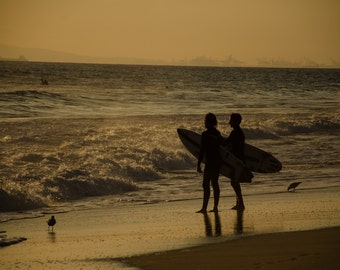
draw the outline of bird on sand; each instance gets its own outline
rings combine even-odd
[[[295,182],[291,184],[290,184],[287,190],[288,191],[290,191],[292,189],[294,192],[295,190],[295,189],[298,185],[302,183],[303,182]]]
[[[50,228],[51,226],[52,228],[52,233],[53,231],[53,227],[56,223],[56,220],[54,216],[50,216],[52,217],[47,221],[48,227],[48,231]]]

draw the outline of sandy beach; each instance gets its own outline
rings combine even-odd
[[[340,227],[319,230],[296,232],[268,234],[248,237],[222,243],[208,245],[194,248],[133,257],[126,260],[130,265],[134,265],[146,270],[171,269],[269,269],[274,269],[279,270],[287,269],[291,270],[306,269],[314,270],[319,269],[337,269],[340,261],[338,254],[340,247]]]
[[[201,200],[187,200],[162,203],[120,206],[59,213],[54,213],[57,221],[53,232],[49,231],[46,222],[52,213],[32,219],[14,220],[0,224],[0,231],[6,231],[7,238],[16,237],[24,237],[28,240],[9,246],[0,248],[0,269],[9,269],[101,269],[226,269],[227,265],[231,269],[318,269],[322,264],[323,269],[334,269],[333,265],[338,265],[339,260],[336,256],[339,249],[340,225],[340,188],[329,189],[305,190],[301,189],[294,192],[245,196],[247,209],[243,212],[229,210],[234,201],[234,197],[221,197],[219,214],[209,213],[205,215],[195,213],[201,205]]]

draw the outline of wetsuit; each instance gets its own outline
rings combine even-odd
[[[237,127],[235,127],[231,132],[228,138],[224,139],[222,144],[225,145],[230,145],[230,151],[238,158],[242,161],[245,162],[244,150],[245,138],[244,132],[242,130],[239,126]]]
[[[216,128],[212,127],[202,133],[201,140],[201,147],[198,162],[199,166],[205,157],[205,166],[203,178],[203,182],[202,186],[204,191],[203,205],[202,209],[206,209],[207,207],[210,196],[210,181],[214,191],[214,207],[218,208],[217,207],[219,199],[220,191],[218,182],[220,169],[222,162],[219,152],[219,141],[221,137],[221,134]]]

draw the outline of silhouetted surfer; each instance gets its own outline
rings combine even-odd
[[[238,158],[245,163],[244,148],[245,140],[245,136],[240,126],[242,119],[241,115],[237,113],[230,114],[229,124],[233,129],[228,138],[224,139],[221,141],[223,145],[228,145],[230,146],[229,150]],[[244,210],[245,208],[241,188],[239,181],[235,179],[231,179],[231,185],[235,191],[236,197],[236,205],[231,209],[238,210]]]
[[[218,207],[220,192],[219,186],[218,182],[220,169],[222,162],[219,152],[219,140],[217,139],[221,137],[220,133],[217,129],[217,119],[215,115],[209,112],[205,117],[205,127],[208,129],[202,133],[201,140],[201,145],[200,152],[197,165],[197,171],[202,173],[201,167],[201,163],[205,157],[205,165],[203,177],[203,182],[202,186],[204,192],[202,209],[196,213],[206,213],[209,200],[210,196],[210,182],[213,188],[214,194],[214,206],[213,211],[216,212],[218,211]]]

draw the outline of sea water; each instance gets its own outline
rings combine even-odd
[[[0,213],[0,221],[38,216],[47,213],[74,211],[105,206],[120,207],[131,204],[193,199],[202,197],[202,175],[195,172],[196,161],[180,142],[176,131],[179,127],[193,130],[200,133],[204,130],[204,115],[210,111],[217,115],[219,123],[218,129],[227,137],[231,130],[228,121],[229,115],[235,111],[243,115],[242,126],[247,142],[271,153],[283,163],[282,172],[271,174],[255,174],[253,182],[242,186],[245,199],[256,194],[286,192],[289,183],[300,181],[299,189],[308,190],[319,188],[331,189],[340,186],[339,158],[340,136],[340,69],[298,69],[150,66],[17,62],[0,62],[0,209],[8,211]],[[220,176],[221,195],[233,200],[233,192],[227,178]],[[42,84],[40,80],[46,80],[49,84]]]

